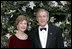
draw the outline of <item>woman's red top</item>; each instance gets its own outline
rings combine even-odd
[[[31,48],[30,38],[29,40],[29,38],[25,40],[21,40],[16,37],[15,34],[13,35],[9,38],[8,48]]]

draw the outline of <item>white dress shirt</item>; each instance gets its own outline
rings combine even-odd
[[[40,25],[39,27],[39,36],[40,40],[42,47],[42,48],[46,48],[47,39],[48,33],[48,24],[45,24],[47,25],[43,28],[46,28],[46,30],[42,30],[41,32],[40,28],[42,28]]]

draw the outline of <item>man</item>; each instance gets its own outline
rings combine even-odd
[[[64,45],[63,44],[62,32],[61,29],[55,26],[50,25],[47,23],[49,20],[49,15],[48,11],[44,9],[41,9],[37,11],[36,20],[38,21],[39,25],[39,26],[31,31],[31,39],[33,48],[63,48]]]

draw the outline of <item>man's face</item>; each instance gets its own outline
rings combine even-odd
[[[41,12],[43,11],[41,11],[37,13],[37,18],[36,18],[39,23],[40,26],[44,27],[47,23],[47,22],[49,19],[48,15],[47,15],[46,11]]]

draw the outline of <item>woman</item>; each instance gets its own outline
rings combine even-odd
[[[19,15],[15,22],[16,24],[16,26],[18,30],[18,32],[17,32],[9,38],[8,48],[31,48],[30,40],[28,36],[25,32],[25,31],[27,28],[28,21],[26,17],[22,15]]]

